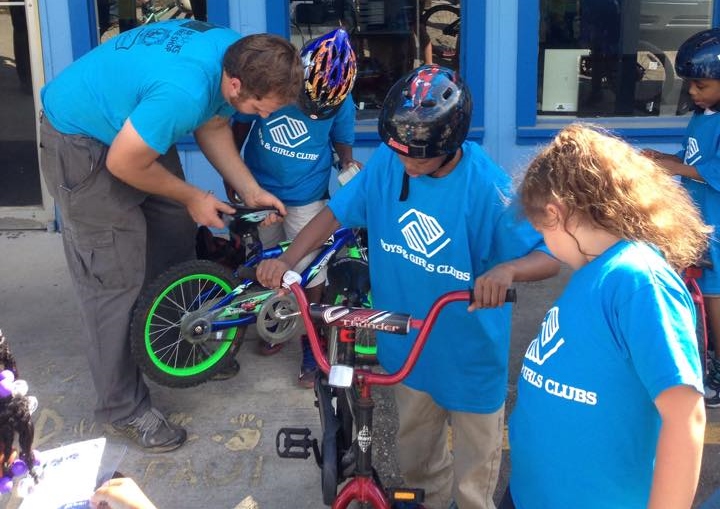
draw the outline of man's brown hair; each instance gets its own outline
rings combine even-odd
[[[228,76],[239,79],[242,84],[241,95],[261,99],[269,95],[273,95],[282,100],[289,102],[296,100],[303,82],[303,72],[298,51],[291,43],[282,37],[270,34],[254,34],[240,39],[228,48],[223,59],[223,69]]]

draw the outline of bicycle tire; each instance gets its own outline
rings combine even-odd
[[[645,75],[650,76],[648,73],[652,73],[658,71],[662,71],[662,80],[661,96],[661,100],[667,99],[671,93],[675,85],[675,74],[672,62],[667,56],[662,49],[644,40],[639,40],[637,47],[638,60],[640,60],[640,53],[643,52],[653,56],[650,60],[658,64],[662,69],[648,69],[639,62],[637,64],[642,66]],[[641,97],[640,100],[647,99]]]
[[[421,22],[428,34],[432,47],[433,63],[439,64],[457,69],[459,61],[459,28],[460,8],[456,6],[448,4],[435,5],[424,11],[421,17]],[[457,33],[448,33],[448,27],[457,23],[458,27]]]
[[[182,388],[195,386],[207,381],[225,366],[237,352],[243,339],[246,327],[236,327],[209,333],[203,338],[189,338],[182,328],[187,326],[187,321],[190,313],[227,294],[240,283],[229,269],[207,260],[194,260],[174,265],[141,292],[133,312],[130,330],[131,353],[143,373],[156,382],[167,387]],[[198,302],[197,298],[203,294],[206,299]]]
[[[372,302],[369,275],[368,262],[360,258],[348,257],[341,257],[334,260],[328,267],[328,284],[323,297],[323,304],[329,304],[356,307],[371,307]],[[375,333],[368,329],[357,329],[355,333],[355,355],[358,360],[362,360],[364,364],[377,364]],[[336,335],[326,328],[325,336],[328,341],[328,350],[331,363],[337,360],[334,356],[337,340]],[[345,362],[341,358],[339,362]]]

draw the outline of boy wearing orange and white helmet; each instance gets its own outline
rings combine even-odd
[[[354,84],[356,73],[356,59],[347,34],[343,29],[336,29],[305,44],[300,53],[304,71],[304,85],[296,104],[285,106],[264,119],[259,116],[236,114],[233,129],[238,150],[244,148],[243,157],[254,176],[263,188],[276,194],[287,207],[287,215],[281,221],[259,227],[260,238],[264,246],[272,246],[281,241],[292,239],[307,222],[325,206],[333,161],[333,151],[337,154],[342,171],[359,164],[353,160],[354,126],[355,109],[350,93]],[[317,368],[309,348],[307,338],[303,338],[303,357],[298,382],[302,386],[311,388]],[[326,276],[322,274],[312,280],[310,300],[319,301]],[[273,345],[262,340],[258,351],[264,355],[271,355],[281,350],[285,343]],[[306,266],[315,256],[313,252],[299,263],[300,268]]]

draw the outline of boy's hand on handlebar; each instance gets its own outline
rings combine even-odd
[[[256,276],[258,282],[267,288],[275,289],[281,287],[283,274],[292,268],[279,258],[275,259],[270,259],[262,261],[257,267]]]
[[[220,213],[233,214],[235,211],[231,206],[215,197],[211,191],[204,192],[198,189],[197,197],[191,200],[187,205],[188,211],[194,221],[202,225],[210,227],[222,228],[225,226]]]
[[[476,278],[473,290],[473,302],[468,306],[468,311],[473,311],[484,308],[502,307],[506,302],[506,294],[513,281],[513,271],[509,266],[505,266],[501,264],[482,275]]]

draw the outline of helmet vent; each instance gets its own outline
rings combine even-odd
[[[444,100],[446,100],[450,98],[453,92],[451,88],[447,88],[443,93],[442,96]]]
[[[437,105],[437,101],[436,100],[431,98],[432,99],[426,99],[421,102],[421,106],[423,107],[430,108],[434,107]]]

